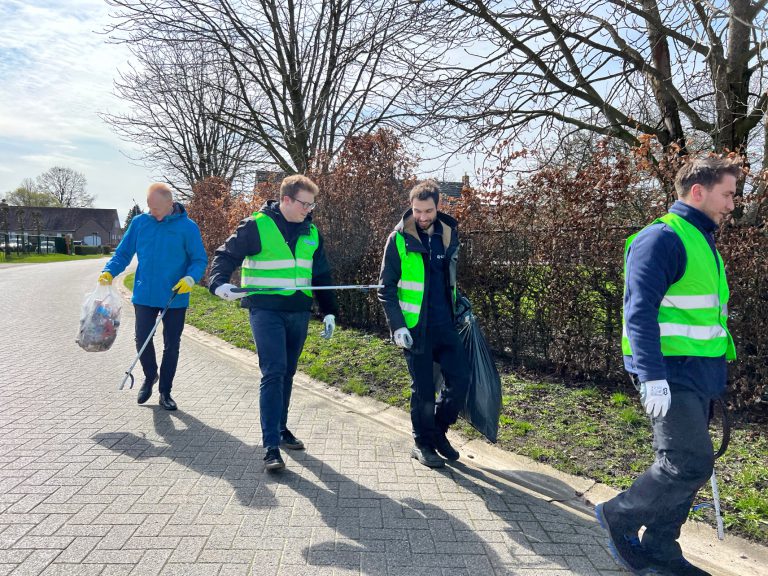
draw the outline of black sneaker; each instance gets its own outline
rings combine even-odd
[[[452,446],[444,433],[437,433],[436,446],[435,446],[437,451],[441,456],[450,461],[457,461],[460,457],[460,453],[452,447]]]
[[[595,516],[602,528],[607,532],[609,549],[616,562],[622,567],[633,574],[644,576],[652,574],[658,574],[657,570],[652,567],[649,559],[644,552],[639,539],[636,535],[629,535],[618,531],[612,528],[605,517],[604,510],[604,503],[595,505]]]
[[[432,468],[444,468],[445,462],[436,452],[434,448],[416,445],[411,449],[411,457],[418,460],[423,465]]]
[[[281,433],[280,442],[280,446],[290,450],[303,450],[305,446],[303,442],[295,437],[289,430],[286,430]]]
[[[138,393],[137,400],[137,404],[144,404],[150,397],[152,393],[153,386],[159,379],[159,375],[154,376],[156,377],[150,378],[146,378],[140,389]]]
[[[650,566],[659,574],[667,576],[712,576],[708,572],[695,566],[682,557],[668,561],[661,561],[654,559],[650,559]]]
[[[277,470],[285,468],[285,464],[281,456],[279,448],[275,447],[273,448],[268,448],[265,457],[264,456],[265,468],[267,470]]]

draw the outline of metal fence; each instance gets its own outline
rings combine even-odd
[[[34,254],[46,255],[45,254],[67,253],[67,244],[65,238],[56,236],[38,235],[23,233],[2,233],[0,236],[0,253],[7,258],[12,258],[15,256]]]

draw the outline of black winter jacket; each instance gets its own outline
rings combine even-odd
[[[414,343],[412,350],[415,354],[421,352],[421,345],[428,322],[428,301],[430,276],[429,253],[420,240],[412,210],[409,209],[389,236],[386,245],[381,267],[379,283],[385,287],[378,289],[378,296],[383,306],[391,332],[406,326],[405,320],[399,305],[397,286],[401,278],[401,263],[395,240],[397,234],[404,235],[406,252],[419,252],[423,255],[425,270],[425,301],[422,306],[418,324],[410,330]],[[445,249],[445,257],[448,262],[448,272],[445,276],[446,290],[450,298],[457,281],[457,272],[459,244],[457,221],[448,215],[438,211],[438,218],[443,226],[443,242]],[[455,317],[455,306],[453,311]]]
[[[216,250],[209,277],[209,289],[212,294],[222,284],[228,283],[232,274],[242,263],[247,256],[258,254],[261,250],[261,241],[256,223],[253,217],[248,217],[240,222],[235,232]],[[286,311],[300,311],[311,310],[312,298],[299,291],[289,296],[273,294],[247,296],[241,300],[241,307],[268,309]],[[294,255],[298,236],[309,234],[311,214],[301,223],[293,223],[287,222],[279,209],[279,203],[273,200],[266,203],[260,211],[274,220]],[[333,284],[330,266],[325,253],[323,238],[320,234],[318,247],[313,257],[312,286],[329,286]],[[337,314],[335,294],[332,290],[314,292],[322,314]]]

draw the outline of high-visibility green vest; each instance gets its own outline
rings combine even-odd
[[[425,282],[425,268],[422,253],[418,252],[407,252],[404,235],[398,232],[395,236],[395,240],[401,264],[401,278],[398,284],[398,295],[399,305],[404,317],[407,328],[411,329],[418,324],[424,298]]]
[[[711,247],[700,230],[679,215],[669,213],[652,223],[664,223],[677,233],[683,244],[686,255],[686,268],[682,277],[669,287],[660,305],[658,319],[661,341],[661,351],[664,356],[682,356],[717,357],[725,355],[728,360],[735,360],[736,354],[733,339],[727,328],[729,291],[723,261],[718,251],[715,260]],[[622,350],[625,355],[632,355],[625,324],[622,339]],[[627,238],[625,246],[625,277],[627,253],[637,234]]]
[[[419,321],[424,299],[425,283],[425,268],[422,252],[407,252],[404,234],[398,232],[395,236],[395,241],[401,264],[401,277],[398,283],[398,295],[399,305],[406,323],[406,327],[410,329],[416,326]],[[457,288],[454,284],[451,291],[452,305],[455,310],[457,294]]]
[[[294,255],[273,219],[264,213],[256,212],[252,214],[257,226],[261,243],[261,250],[258,254],[246,256],[242,265],[241,278],[241,286],[247,288],[263,288],[293,286],[311,286],[312,278],[313,256],[319,245],[319,234],[314,224],[310,224],[310,231],[308,235],[300,235],[297,241]],[[267,295],[272,294],[287,296],[293,295],[297,290],[260,290],[249,294]],[[308,290],[301,291],[310,298],[313,294]]]

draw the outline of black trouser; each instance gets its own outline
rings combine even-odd
[[[451,324],[437,328],[427,327],[424,340],[418,348],[422,353],[414,353],[405,349],[405,356],[412,379],[411,390],[411,416],[414,438],[417,445],[434,447],[437,432],[445,434],[450,425],[456,421],[466,399],[469,376],[469,368],[465,351],[456,329]],[[439,363],[444,379],[444,386],[436,401],[433,367],[433,362]]]
[[[604,504],[604,512],[609,523],[624,532],[636,535],[642,526],[646,527],[642,541],[644,547],[650,555],[660,560],[670,560],[683,556],[678,539],[696,494],[711,476],[714,463],[713,447],[708,428],[711,401],[692,392],[673,389],[671,404],[666,416],[652,419],[656,459],[653,465],[636,480],[629,489]]]
[[[163,337],[164,345],[162,363],[160,368],[159,389],[160,393],[170,393],[177,366],[182,332],[184,327],[186,308],[169,308],[163,318]],[[137,353],[144,343],[153,327],[162,308],[134,304],[135,314],[135,335]],[[140,360],[146,379],[152,381],[158,373],[158,369],[154,345],[151,340],[141,355]]]

